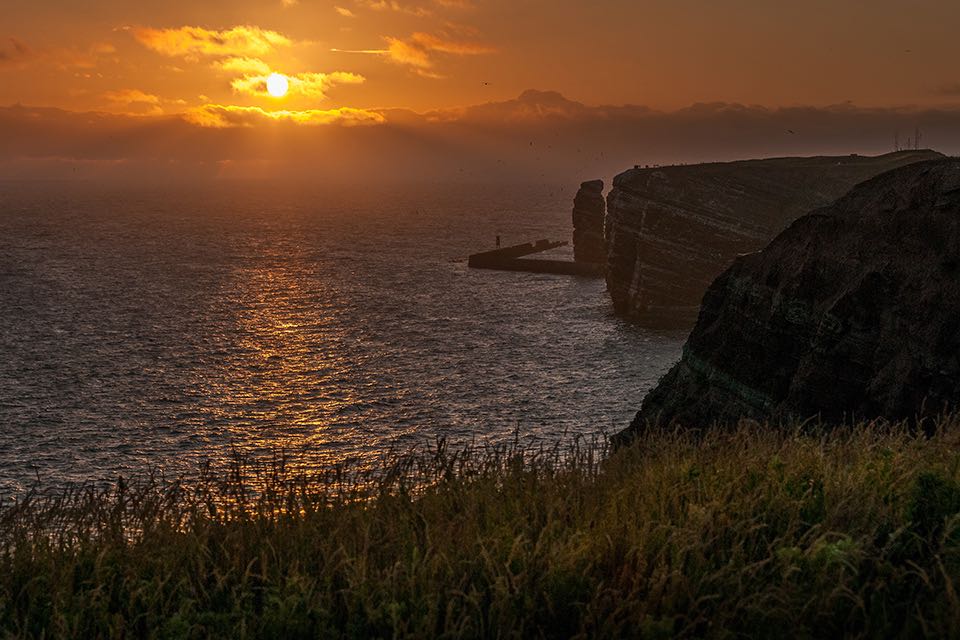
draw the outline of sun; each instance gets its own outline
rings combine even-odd
[[[267,90],[270,95],[276,98],[284,97],[287,93],[289,88],[289,82],[287,77],[278,73],[273,73],[268,76],[266,82]]]

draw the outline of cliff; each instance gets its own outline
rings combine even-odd
[[[897,167],[944,156],[932,151],[905,151],[874,157],[857,156],[790,158],[651,168],[636,168],[617,175],[607,201],[607,283],[616,311],[649,326],[690,326],[695,321],[701,298],[708,285],[740,254],[758,250],[800,215],[833,202],[857,183]]]
[[[634,434],[654,422],[698,427],[745,417],[782,420],[819,416],[828,421],[871,418],[912,419],[955,408],[960,397],[960,160],[946,159],[902,167],[863,183],[832,205],[800,218],[762,251],[739,258],[708,288],[698,320],[685,346],[682,358],[647,397],[626,435]]]
[[[605,203],[603,196],[603,181],[599,180],[583,182],[575,197],[572,215],[574,230],[573,234],[574,248],[574,257],[577,262],[583,262],[605,264],[606,260],[606,245],[604,237]]]

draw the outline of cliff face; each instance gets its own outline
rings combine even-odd
[[[733,262],[737,255],[758,250],[794,220],[805,213],[833,202],[857,183],[894,168],[943,156],[931,151],[893,153],[876,157],[853,156],[774,159],[628,170],[616,177],[607,202],[607,283],[616,311],[649,326],[690,326],[695,320],[703,293],[715,277]]]
[[[598,180],[583,182],[574,199],[573,218],[573,227],[574,257],[577,262],[583,262],[603,264],[606,262],[606,245],[604,237],[605,202],[602,194],[604,181]]]
[[[800,218],[761,252],[741,257],[708,288],[698,321],[685,346],[682,359],[648,395],[627,434],[636,433],[652,422],[681,424],[696,427],[748,417],[778,420],[816,416],[832,421],[854,418],[912,419],[955,407],[960,399],[960,160],[949,159],[906,166],[863,183],[832,205]]]

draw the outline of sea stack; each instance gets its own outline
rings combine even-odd
[[[757,251],[794,220],[813,209],[830,204],[859,182],[901,166],[944,156],[930,150],[895,152],[877,157],[847,156],[773,159],[680,166],[636,168],[617,175],[607,201],[607,284],[616,311],[642,324],[655,327],[689,328],[695,322],[702,297],[710,283],[740,254]]]
[[[762,251],[739,258],[711,285],[705,296],[699,318],[684,348],[683,357],[646,398],[633,423],[620,439],[634,435],[654,423],[702,427],[746,417],[777,422],[818,417],[830,423],[881,417],[893,420],[921,418],[956,408],[960,395],[960,160],[946,159],[909,165],[864,182],[834,204],[800,218]]]
[[[600,264],[604,264],[607,259],[604,235],[605,203],[603,196],[603,190],[604,184],[602,180],[595,180],[582,183],[574,199],[573,218],[574,261]]]

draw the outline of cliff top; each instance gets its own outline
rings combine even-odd
[[[848,167],[853,170],[863,169],[872,175],[878,172],[921,161],[945,158],[944,154],[930,149],[900,151],[874,156],[854,154],[834,156],[813,156],[779,157],[722,162],[700,163],[696,164],[635,167],[617,175],[614,180],[614,186],[625,186],[631,182],[644,179],[651,174],[697,174],[707,176],[718,176],[728,174],[777,171],[824,168],[829,167],[835,172],[837,166]]]

